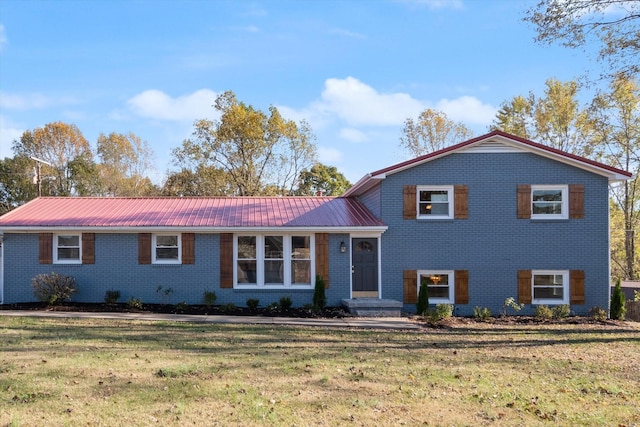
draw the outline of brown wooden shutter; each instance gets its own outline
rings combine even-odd
[[[138,233],[138,264],[151,264],[151,243],[152,241],[150,233]]]
[[[454,188],[454,219],[468,219],[468,186],[464,185],[455,185]]]
[[[220,288],[233,288],[233,271],[234,267],[233,262],[234,257],[233,250],[233,233],[220,233]]]
[[[584,218],[584,184],[570,184],[569,187],[569,215],[571,219],[580,219]]]
[[[585,304],[585,289],[584,280],[585,276],[583,270],[570,270],[570,304]]]
[[[316,274],[322,277],[325,283],[325,288],[329,288],[329,246],[328,242],[329,238],[328,233],[315,233],[315,262]],[[316,280],[313,277],[312,280]]]
[[[52,264],[53,237],[53,233],[39,233],[39,264]]]
[[[95,264],[95,233],[82,233],[82,264]]]
[[[181,233],[182,247],[182,264],[195,264],[195,233]]]
[[[527,219],[531,218],[531,186],[527,184],[517,185],[517,219]]]
[[[468,270],[456,270],[454,275],[455,287],[455,304],[468,304],[469,300],[468,293]]]
[[[417,276],[417,270],[404,270],[403,275],[404,299],[404,303],[409,304],[416,304],[418,299]]]
[[[416,186],[415,185],[411,186],[403,186],[403,219],[416,219],[417,214],[416,195]]]
[[[518,270],[518,299],[519,303],[524,304],[531,304],[532,300],[532,270]]]

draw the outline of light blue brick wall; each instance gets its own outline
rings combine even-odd
[[[4,304],[35,301],[31,285],[31,278],[38,274],[54,272],[76,277],[79,291],[73,296],[72,301],[91,302],[103,302],[106,291],[111,289],[121,291],[121,303],[135,296],[146,303],[166,303],[175,304],[182,301],[192,304],[201,304],[204,291],[215,291],[218,304],[231,303],[244,307],[248,298],[259,298],[261,306],[276,302],[283,296],[291,297],[294,307],[312,303],[313,289],[295,290],[237,290],[220,288],[219,234],[195,234],[195,265],[138,265],[138,234],[113,234],[95,233],[95,264],[76,265],[54,264],[39,264],[38,257],[39,239],[38,234],[17,234],[7,233],[4,237]],[[350,270],[348,253],[339,253],[340,242],[349,243],[348,235],[337,235],[329,236],[330,287],[326,291],[328,305],[339,305],[341,299],[349,297],[349,275]],[[172,288],[171,294],[165,296],[163,291]],[[158,286],[163,287],[158,293]]]
[[[537,269],[585,270],[586,304],[571,306],[576,314],[586,314],[592,306],[608,307],[609,259],[608,228],[608,179],[580,169],[529,153],[457,153],[387,177],[382,183],[381,203],[382,219],[389,227],[382,237],[382,279],[385,297],[403,300],[403,270],[438,269],[469,271],[469,304],[457,306],[455,311],[461,315],[472,315],[474,306],[489,307],[494,314],[498,314],[506,297],[517,297],[517,270]],[[585,218],[559,221],[538,221],[517,219],[516,185],[521,184],[578,184],[585,185]],[[463,184],[468,186],[469,219],[463,220],[423,221],[403,219],[403,185],[450,185]],[[522,313],[533,313],[533,306],[527,306]],[[405,305],[406,310],[415,312],[415,305]]]

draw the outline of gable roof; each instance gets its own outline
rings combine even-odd
[[[31,231],[85,229],[95,231],[139,231],[140,227],[148,230],[161,229],[170,229],[206,231],[243,230],[261,230],[284,227],[292,231],[298,229],[319,229],[323,231],[372,230],[383,232],[387,227],[364,207],[362,203],[354,198],[316,197],[273,197],[149,198],[99,198],[77,197],[40,197],[0,217],[0,231]]]
[[[607,177],[610,182],[626,180],[631,178],[633,174],[623,170],[538,143],[502,131],[496,130],[486,134],[440,150],[412,159],[369,173],[350,188],[343,196],[347,197],[361,194],[378,184],[383,179],[387,176],[417,166],[453,153],[468,152],[488,153],[509,152],[529,152],[586,170]]]

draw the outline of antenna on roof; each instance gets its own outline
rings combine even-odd
[[[51,163],[33,156],[30,156],[31,159],[37,162],[36,182],[37,186],[38,197],[42,196],[41,195],[41,164],[45,164],[50,166],[54,166]]]

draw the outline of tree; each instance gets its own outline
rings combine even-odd
[[[406,119],[400,140],[400,146],[412,156],[415,157],[439,150],[446,147],[473,137],[473,132],[461,123],[457,123],[449,119],[445,113],[429,109],[427,109],[421,113],[416,121],[411,118]]]
[[[520,95],[502,104],[491,127],[542,143],[551,147],[578,155],[588,155],[591,148],[587,142],[589,131],[586,111],[581,110],[577,99],[578,91],[578,85],[575,81],[561,82],[555,79],[548,79],[545,83],[545,89],[544,96],[538,97],[531,92],[526,98]]]
[[[598,60],[605,63],[609,78],[619,76],[634,77],[640,72],[640,14],[640,1],[636,0],[540,0],[535,6],[527,10],[525,20],[535,25],[537,32],[536,41],[549,44],[558,42],[565,47],[576,48],[599,45]]]
[[[611,319],[620,320],[624,320],[626,312],[626,298],[621,288],[621,280],[617,278],[616,284],[613,290],[611,295],[610,308],[610,315]]]
[[[336,167],[324,165],[320,163],[316,163],[310,170],[306,170],[300,173],[299,183],[295,194],[301,196],[305,195],[310,196],[317,195],[318,192],[326,196],[338,196],[345,192],[351,185],[344,175],[338,171]]]
[[[419,288],[418,298],[416,306],[418,315],[427,316],[429,307],[428,284],[427,279],[424,277],[421,281]]]
[[[188,168],[183,168],[179,171],[171,173],[167,178],[161,190],[162,195],[167,196],[178,196],[183,197],[192,196],[222,196],[233,195],[234,189],[230,184],[226,172],[213,166],[199,165],[195,171]]]
[[[99,171],[104,195],[113,196],[144,196],[154,193],[154,186],[146,175],[147,171],[153,167],[153,153],[146,141],[142,141],[139,137],[132,133],[125,134],[111,133],[106,137],[102,132],[97,139],[97,154],[100,159]]]
[[[24,156],[14,156],[16,157],[0,159],[0,215],[1,215],[37,197],[37,188],[33,181],[35,174],[33,162],[34,161]]]
[[[92,152],[89,144],[80,131],[75,125],[66,124],[62,122],[53,122],[32,131],[25,131],[19,141],[14,141],[13,150],[17,156],[31,157],[32,156],[52,164],[54,166],[43,165],[41,169],[42,176],[46,179],[42,180],[43,195],[66,196],[75,194],[75,188],[70,163],[76,158],[86,156],[92,159]]]
[[[588,119],[591,123],[592,137],[595,148],[594,154],[597,159],[616,167],[634,173],[634,178],[611,187],[611,194],[617,209],[611,213],[619,211],[622,215],[624,235],[624,252],[612,247],[612,260],[614,264],[623,267],[623,277],[633,280],[637,279],[638,273],[636,266],[635,234],[640,224],[640,184],[638,176],[640,172],[640,89],[636,81],[621,76],[612,81],[608,92],[599,92],[592,102],[588,112]],[[620,252],[624,253],[624,258],[619,258]]]
[[[315,163],[316,153],[314,138],[308,125],[304,122],[298,125],[294,122],[283,119],[276,107],[269,107],[269,114],[238,101],[233,92],[229,91],[217,97],[214,107],[221,113],[220,120],[213,121],[204,119],[196,121],[192,139],[184,141],[181,147],[174,149],[175,163],[194,171],[203,166],[210,166],[224,171],[233,189],[233,194],[241,196],[262,195],[268,187],[277,188],[279,194],[287,195],[291,194],[301,172]]]

